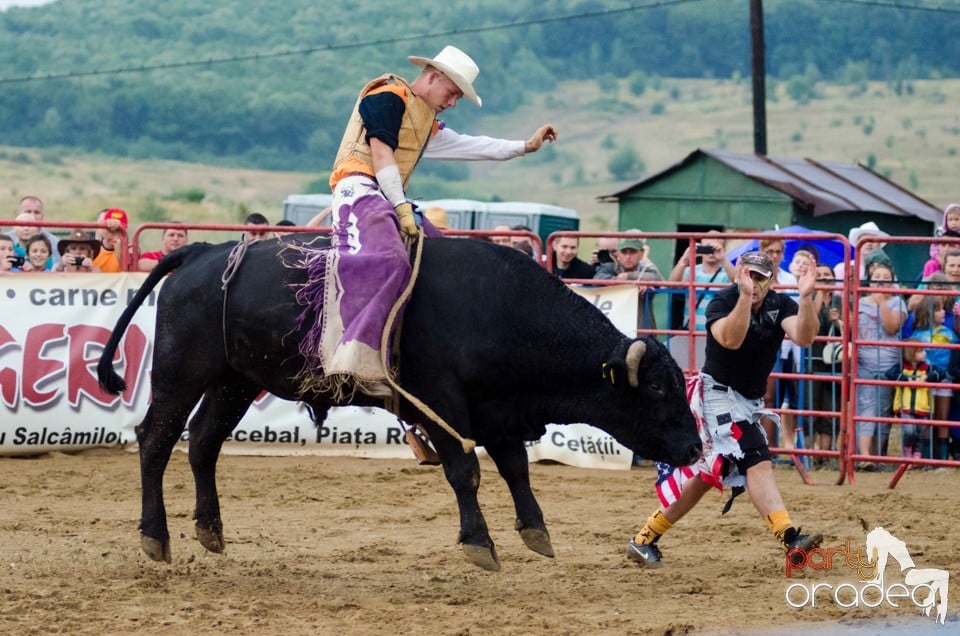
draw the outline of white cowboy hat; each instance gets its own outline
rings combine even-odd
[[[885,237],[889,237],[889,234],[879,229],[875,222],[870,221],[865,223],[858,227],[850,230],[848,237],[851,245],[855,247],[860,240],[866,236],[872,236],[880,238]]]
[[[479,69],[475,62],[464,52],[454,46],[445,46],[433,59],[414,56],[408,57],[408,61],[422,68],[429,65],[441,71],[460,88],[464,96],[475,103],[479,108],[482,104],[482,100],[477,94],[472,84],[476,79],[479,73]]]

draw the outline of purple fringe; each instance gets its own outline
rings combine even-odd
[[[301,257],[294,263],[285,263],[287,267],[303,269],[307,272],[307,282],[301,285],[293,285],[295,300],[303,309],[294,322],[294,332],[299,333],[307,319],[311,323],[305,335],[298,344],[299,350],[305,361],[303,373],[322,374],[321,344],[322,340],[322,319],[326,284],[327,258],[331,251],[329,247],[315,248],[304,245],[297,248],[301,251]]]

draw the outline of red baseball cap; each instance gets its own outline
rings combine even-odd
[[[128,219],[127,214],[123,209],[117,208],[112,208],[105,211],[102,219],[104,222],[111,219],[115,219],[119,221],[124,230],[128,228]]]

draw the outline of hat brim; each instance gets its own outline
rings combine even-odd
[[[889,234],[881,230],[876,231],[872,230],[864,230],[856,228],[850,232],[849,240],[853,247],[856,247],[859,242],[865,237],[874,237],[877,239],[873,242],[884,243],[886,242],[882,239],[889,238]]]
[[[748,264],[744,267],[749,271],[755,272],[763,276],[768,279],[772,278],[772,271],[761,266],[757,265]]]
[[[71,244],[86,244],[90,246],[93,253],[91,259],[95,259],[99,254],[101,245],[99,240],[92,239],[83,241],[79,240],[61,239],[57,245],[57,250],[62,258],[65,254],[67,249]]]
[[[482,107],[482,100],[477,94],[471,83],[466,80],[463,76],[445,64],[434,59],[415,56],[409,56],[408,61],[417,66],[424,68],[429,65],[443,72],[461,91],[465,97],[474,103],[479,107]]]

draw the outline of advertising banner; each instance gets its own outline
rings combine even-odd
[[[604,313],[619,330],[631,338],[636,337],[637,333],[637,315],[639,296],[637,287],[632,284],[589,287],[573,285],[569,286],[571,290],[588,300]]]

